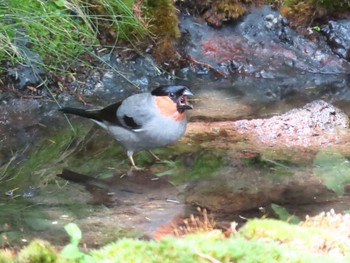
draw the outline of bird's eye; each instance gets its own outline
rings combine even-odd
[[[174,96],[176,95],[172,92],[168,95],[172,98],[176,97]]]

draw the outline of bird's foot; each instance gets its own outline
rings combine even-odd
[[[148,151],[158,163],[160,161],[162,160],[155,154],[150,150]]]
[[[145,168],[141,167],[136,166],[136,165],[132,156],[133,155],[129,155],[128,157],[130,161],[132,166],[131,167],[129,171],[135,170],[133,171],[138,171],[145,170],[143,169]]]
[[[131,166],[127,172],[126,175],[128,176],[132,176],[139,173],[140,172],[144,171],[147,169],[144,167],[139,167],[135,165],[136,166]]]
[[[136,171],[143,171],[147,168],[143,167],[139,167],[135,165],[130,168],[130,169]]]

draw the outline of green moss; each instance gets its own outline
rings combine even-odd
[[[350,252],[350,244],[348,240],[338,239],[340,238],[327,229],[309,226],[310,227],[303,227],[299,225],[293,225],[282,221],[271,219],[265,219],[261,220],[257,219],[253,219],[248,221],[239,231],[246,239],[258,239],[271,240],[281,242],[286,246],[292,247],[296,249],[315,248],[315,242],[331,244],[329,249],[339,249],[342,253],[346,254]]]
[[[311,25],[309,24],[320,19],[328,19],[328,16],[331,15],[337,17],[341,17],[341,13],[350,11],[350,0],[341,0],[337,1],[329,0],[287,0],[282,3],[281,9],[281,13],[289,19],[293,28],[300,29],[298,27],[305,28]]]
[[[14,257],[15,257],[12,253],[12,252],[4,250],[0,250],[0,262],[5,263],[15,263]]]
[[[220,232],[209,232],[211,233],[188,235],[183,238],[167,237],[158,242],[153,240],[148,242],[131,239],[124,239],[96,251],[92,251],[91,254],[97,261],[118,262],[209,262],[250,262],[320,262],[331,262],[330,258],[326,256],[319,256],[311,255],[306,252],[291,249],[275,242],[265,242],[258,240],[248,240],[239,236],[226,239]]]
[[[244,227],[240,229],[238,233],[229,237],[225,237],[222,232],[217,230],[205,233],[200,233],[187,235],[182,238],[166,237],[159,241],[144,241],[136,239],[124,238],[96,250],[90,250],[88,254],[79,251],[78,244],[80,237],[80,230],[76,227],[69,234],[77,237],[58,254],[46,241],[35,240],[27,247],[22,250],[16,258],[16,262],[112,262],[166,262],[182,262],[186,263],[199,262],[241,262],[248,263],[294,262],[298,263],[327,262],[334,262],[335,257],[311,251],[317,242],[323,241],[332,244],[334,249],[340,248],[340,252],[336,257],[336,262],[348,262],[349,256],[348,252],[350,247],[348,243],[343,240],[336,242],[332,237],[331,233],[326,234],[327,230],[291,225],[277,220],[265,219],[249,220]],[[13,255],[0,251],[0,258],[5,262],[13,262]],[[74,244],[74,250],[67,255],[84,255],[78,259],[64,256],[64,251],[70,250]]]
[[[176,41],[180,36],[180,31],[178,26],[179,22],[178,16],[178,12],[175,6],[174,1],[170,0],[145,0],[143,4],[144,6],[143,11],[143,15],[149,23],[149,29],[153,34],[155,36],[153,40],[156,42],[152,50],[152,54],[154,58],[159,64],[163,64],[164,68],[171,68],[178,67],[181,62],[181,57],[178,53],[175,47]]]
[[[31,242],[29,246],[23,249],[18,256],[18,261],[24,263],[51,263],[56,261],[57,257],[57,255],[55,251],[48,242],[40,240],[35,240]]]
[[[345,9],[349,10],[350,8],[350,0],[336,0],[338,1],[330,0],[313,0],[313,2],[317,5],[325,8],[331,11],[338,11],[336,10],[342,11]]]
[[[245,6],[245,4],[252,2],[248,0],[233,0],[235,1],[229,0],[223,0],[225,1],[219,0],[215,0],[217,1],[212,1],[214,6],[215,11],[222,17],[222,19],[226,18],[227,19],[236,19],[240,17],[244,14],[245,14],[247,10]]]
[[[350,1],[348,0],[336,0],[338,1],[330,0],[305,0],[307,1],[301,0],[284,0],[283,2],[283,6],[291,7],[295,5],[297,5],[303,3],[307,5],[312,5],[315,7],[317,6],[322,7],[333,10],[334,9],[341,8],[345,8],[350,7]]]
[[[287,6],[291,6],[297,4],[299,2],[301,2],[301,0],[284,0],[283,3],[283,5]]]
[[[144,9],[145,7],[144,13],[146,17],[150,20],[151,25],[150,29],[156,36],[163,37],[177,38],[181,35],[178,27],[179,21],[177,14],[177,10],[172,0],[145,0],[144,3]]]

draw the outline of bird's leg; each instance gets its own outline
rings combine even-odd
[[[136,166],[136,165],[133,158],[133,151],[127,151],[127,155],[132,165],[132,169],[137,170],[143,170],[143,168]]]
[[[150,150],[149,149],[149,153],[152,155],[155,160],[159,162],[160,161],[162,160],[155,154]]]

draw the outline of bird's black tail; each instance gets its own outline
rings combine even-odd
[[[96,111],[90,110],[78,109],[80,108],[63,107],[65,108],[58,109],[61,111],[66,114],[72,114],[87,118],[97,120],[99,120],[98,115],[97,117]]]

